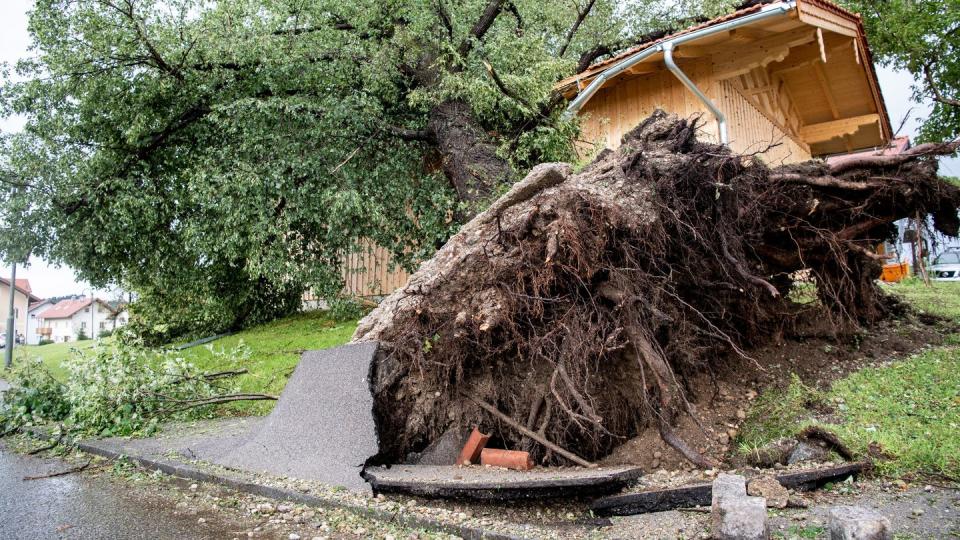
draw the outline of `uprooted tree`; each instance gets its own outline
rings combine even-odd
[[[895,219],[930,213],[941,233],[957,236],[960,189],[938,179],[935,155],[955,151],[956,144],[919,146],[902,155],[868,157],[831,166],[818,160],[771,169],[755,159],[734,154],[726,147],[698,141],[696,121],[681,120],[658,111],[625,137],[621,149],[605,152],[579,173],[564,164],[543,164],[465,226],[400,289],[361,322],[353,339],[381,341],[372,380],[383,461],[402,460],[408,452],[420,450],[452,426],[498,425],[498,411],[545,439],[591,460],[606,455],[614,446],[645,429],[657,429],[665,441],[701,467],[712,464],[673,432],[676,419],[691,410],[686,382],[725,354],[737,354],[776,335],[790,324],[798,310],[788,297],[797,271],[809,269],[822,305],[839,329],[884,318],[891,306],[875,283],[883,260],[872,249],[890,235]],[[529,447],[543,462],[562,461],[540,444],[531,445],[516,429],[505,428],[497,434],[511,447]]]
[[[0,256],[32,254],[70,265],[95,285],[118,281],[138,293],[137,326],[163,343],[172,335],[243,327],[297,310],[304,289],[332,296],[342,288],[341,268],[346,255],[375,241],[404,265],[430,254],[468,217],[537,162],[570,158],[575,125],[560,118],[565,102],[553,89],[556,82],[596,60],[646,38],[647,32],[685,26],[684,18],[721,13],[735,0],[543,2],[539,0],[39,0],[30,12],[31,56],[17,64],[17,77],[5,77],[0,90],[0,115],[21,114],[27,121],[23,132],[0,143]]]

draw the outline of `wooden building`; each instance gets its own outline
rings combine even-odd
[[[759,153],[771,165],[883,146],[891,139],[890,125],[860,17],[825,0],[794,0],[758,4],[630,49],[561,82],[559,88],[571,102],[568,112],[582,117],[583,140],[594,146],[617,148],[622,136],[658,107],[685,117],[702,114],[704,138],[725,139],[733,150],[742,153]],[[719,118],[725,119],[726,129],[722,129]]]
[[[623,135],[658,108],[687,117],[700,113],[704,122],[702,138],[725,139],[735,152],[758,154],[770,164],[798,162],[816,157],[886,146],[892,135],[860,17],[824,0],[791,0],[760,3],[662,38],[638,45],[560,82],[558,87],[571,102],[567,113],[581,115],[585,146],[617,148]],[[348,257],[344,275],[347,294],[366,297],[386,295],[405,283],[408,275],[400,269],[390,269],[388,252],[372,246]],[[726,120],[725,137],[713,108]],[[675,71],[668,69],[671,58]]]

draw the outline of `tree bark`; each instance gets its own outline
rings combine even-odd
[[[438,105],[431,111],[428,129],[436,143],[436,147],[441,157],[441,167],[463,205],[457,217],[464,221],[478,212],[484,203],[488,202],[499,186],[512,183],[515,177],[515,172],[507,160],[497,154],[497,147],[490,136],[482,130],[469,106],[461,101],[448,101]]]

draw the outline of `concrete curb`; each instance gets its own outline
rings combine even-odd
[[[515,536],[474,527],[451,525],[427,518],[410,517],[369,508],[330,500],[294,490],[249,482],[203,471],[191,466],[172,461],[128,455],[98,446],[94,443],[82,441],[71,443],[80,451],[112,460],[125,458],[148,470],[161,472],[174,477],[217,485],[229,488],[240,492],[286,502],[290,502],[319,508],[343,510],[381,521],[398,523],[404,526],[431,530],[459,536],[467,540],[520,540],[525,537]],[[54,436],[39,428],[24,428],[28,434],[43,440],[52,440]]]

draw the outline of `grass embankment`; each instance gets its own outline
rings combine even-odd
[[[819,424],[835,432],[858,454],[866,455],[871,444],[877,445],[889,458],[877,460],[876,465],[881,473],[897,476],[914,473],[937,475],[956,480],[960,479],[960,390],[960,335],[948,336],[946,345],[922,352],[886,366],[866,368],[834,383],[831,389],[819,390],[805,386],[796,377],[789,388],[769,391],[759,398],[748,417],[739,440],[741,451],[749,451],[778,438],[793,435],[806,425]],[[884,287],[922,311],[960,322],[960,283],[935,283],[930,288],[915,280]],[[816,421],[814,412],[832,410],[831,422]]]
[[[249,372],[237,379],[241,391],[279,395],[300,359],[301,353],[306,350],[326,349],[348,343],[358,321],[338,322],[331,320],[323,311],[312,311],[291,316],[214,341],[207,346],[198,346],[182,351],[185,358],[204,371],[213,372],[231,369],[244,368]],[[223,366],[222,359],[211,353],[211,348],[230,350],[241,344],[250,349],[250,357],[238,366]],[[238,414],[264,414],[273,408],[273,402],[236,402],[226,407],[226,411]]]
[[[98,342],[92,339],[78,342],[56,343],[37,346],[20,346],[14,349],[16,365],[28,359],[41,359],[47,370],[58,379],[63,380],[66,376],[66,372],[62,365],[72,355],[74,350],[88,348],[93,346]]]
[[[921,311],[960,322],[960,282],[933,281],[930,286],[925,285],[918,279],[912,278],[896,284],[884,285],[884,290],[892,293],[903,299]]]
[[[356,321],[336,322],[321,311],[312,311],[291,316],[198,346],[180,351],[181,356],[205,372],[246,369],[247,373],[235,378],[241,392],[279,395],[300,358],[300,354],[306,350],[331,348],[348,342],[356,326]],[[87,341],[22,347],[17,350],[18,363],[33,358],[40,358],[49,371],[57,378],[63,380],[67,375],[63,365],[74,349],[94,346],[95,340]],[[274,402],[266,401],[247,402],[226,404],[221,410],[224,414],[266,414],[273,406]],[[217,354],[213,351],[232,351],[242,345],[249,353],[244,359],[233,359]]]

